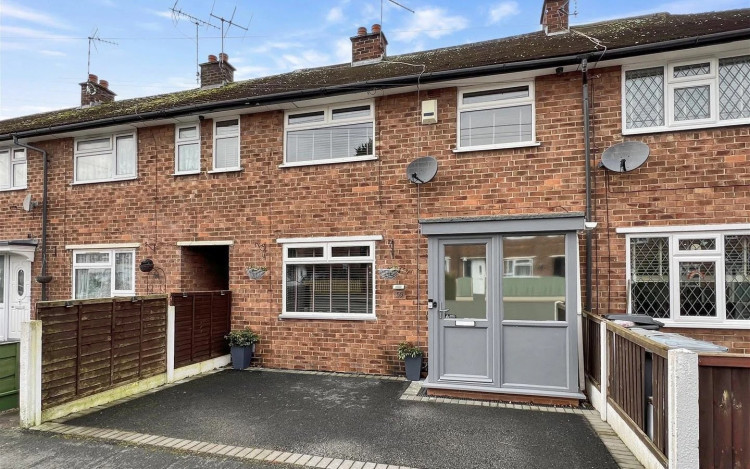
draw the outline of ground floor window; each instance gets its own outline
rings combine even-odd
[[[333,242],[293,243],[284,245],[284,306],[283,315],[301,317],[343,319],[367,318],[374,315],[374,242],[340,241]]]
[[[750,326],[750,232],[717,232],[641,233],[628,235],[628,265],[629,305],[632,314],[644,314],[669,321],[700,323],[744,323]]]
[[[131,249],[124,250],[79,250],[73,251],[73,297],[77,299],[100,298],[135,295],[135,252]]]

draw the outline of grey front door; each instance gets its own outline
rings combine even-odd
[[[467,238],[459,239],[441,240],[439,244],[439,259],[443,260],[440,266],[438,304],[438,322],[439,326],[437,350],[440,355],[439,366],[439,381],[444,382],[458,381],[464,383],[489,384],[494,380],[494,360],[497,355],[494,350],[493,324],[496,318],[494,289],[490,287],[494,281],[493,275],[488,269],[488,259],[492,259],[492,238]]]

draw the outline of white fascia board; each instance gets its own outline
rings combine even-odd
[[[68,245],[64,246],[66,250],[82,250],[105,249],[118,249],[139,248],[141,245],[141,243],[108,243],[106,244],[90,244]]]
[[[370,241],[383,241],[383,235],[367,235],[365,236],[348,236],[326,237],[293,238],[280,238],[276,239],[276,244],[303,243],[313,243],[336,242],[347,242]]]
[[[182,241],[176,242],[177,246],[183,246],[187,247],[196,246],[229,246],[234,245],[234,240],[215,240],[213,241]]]

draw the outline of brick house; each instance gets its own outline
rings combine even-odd
[[[395,349],[402,340],[418,343],[429,350],[429,387],[436,390],[534,395],[579,399],[579,311],[645,313],[664,319],[670,328],[728,345],[733,351],[750,352],[750,196],[747,182],[750,151],[750,9],[689,15],[660,14],[568,27],[567,2],[546,0],[542,11],[542,32],[399,56],[388,56],[386,36],[377,24],[352,36],[352,62],[235,83],[228,55],[212,56],[202,66],[201,89],[116,102],[107,82],[92,75],[81,86],[82,107],[0,121],[0,297],[0,341],[17,337],[19,320],[33,315],[36,301],[201,290],[233,290],[232,324],[261,332],[260,364],[270,367],[390,374],[399,370]],[[603,150],[623,141],[646,142],[651,152],[644,166],[621,174],[598,167]],[[410,162],[429,155],[439,163],[435,178],[422,184],[406,172]],[[398,265],[402,272],[394,279],[380,278],[378,269]],[[260,280],[248,279],[246,268],[264,266],[269,272]],[[148,274],[138,268],[147,258],[157,267]]]

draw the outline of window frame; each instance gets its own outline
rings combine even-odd
[[[457,136],[455,152],[475,151],[514,148],[533,146],[539,146],[540,144],[536,139],[536,120],[535,79],[524,81],[497,83],[490,85],[479,86],[460,88],[458,92],[456,116],[456,132]],[[528,141],[486,145],[461,146],[461,114],[465,111],[471,111],[515,107],[531,104],[531,137]],[[524,86],[529,86],[529,96],[521,98],[511,98],[497,102],[467,104],[463,104],[463,99],[465,94],[486,91],[498,90],[521,87]]]
[[[626,246],[626,273],[625,277],[626,293],[626,314],[637,314],[632,311],[633,303],[631,299],[632,289],[631,239],[636,238],[666,238],[668,245],[668,259],[667,263],[669,282],[669,318],[655,318],[669,327],[730,329],[750,329],[750,319],[726,319],[726,260],[725,237],[735,235],[750,236],[750,229],[725,229],[720,230],[698,229],[691,231],[692,226],[685,229],[674,227],[674,231],[668,231],[664,229],[648,230],[627,230],[625,238]],[[716,317],[699,317],[682,315],[680,311],[679,298],[679,262],[716,262]],[[678,244],[679,240],[690,238],[715,238],[717,242],[717,250],[679,250]]]
[[[339,103],[323,106],[285,110],[284,115],[283,152],[283,164],[279,167],[291,167],[332,164],[373,160],[377,159],[375,104],[374,100],[359,101]],[[371,123],[372,127],[372,155],[367,155],[339,158],[331,158],[308,161],[292,162],[287,161],[288,139],[288,133],[296,131],[332,128],[350,124],[364,124]],[[370,109],[369,115],[344,119],[333,119],[333,112],[336,110],[359,107],[368,105]],[[320,112],[323,111],[323,121],[297,124],[289,124],[289,116]]]
[[[174,175],[182,175],[199,174],[201,171],[201,127],[200,121],[192,123],[175,124],[175,166]],[[181,145],[191,145],[196,143],[198,146],[198,168],[194,170],[180,171],[179,168],[179,150]],[[198,136],[188,139],[180,139],[180,130],[195,127]]]
[[[336,320],[376,320],[376,309],[375,241],[370,240],[334,241],[320,241],[302,242],[296,240],[292,242],[282,242],[282,272],[282,312],[278,318],[285,319],[313,319]],[[372,313],[355,313],[309,312],[287,311],[287,281],[286,268],[290,265],[319,264],[323,265],[340,264],[362,264],[371,263],[371,277],[369,281],[372,294],[372,302],[370,306]],[[370,250],[370,256],[354,256],[332,257],[332,249],[336,247],[349,247],[351,246],[367,246]],[[313,248],[316,247],[323,247],[323,257],[288,257],[289,248]]]
[[[8,152],[8,164],[6,168],[0,168],[0,170],[5,169],[8,171],[9,186],[0,186],[0,192],[22,190],[28,189],[28,155],[25,147],[11,146],[0,148],[0,153]],[[15,177],[15,167],[19,165],[25,165],[26,169],[25,179],[25,183],[21,185],[16,184]],[[22,154],[22,157],[18,158],[17,153]]]
[[[117,132],[108,134],[90,135],[75,138],[73,148],[73,185],[89,184],[137,179],[138,175],[138,140],[137,131],[130,131],[126,132]],[[79,157],[90,157],[95,156],[108,157],[110,160],[110,176],[106,178],[87,180],[78,180],[77,170]],[[117,176],[117,139],[123,137],[132,137],[134,145],[133,164],[134,168],[132,174]],[[106,150],[97,149],[91,150],[78,150],[78,146],[82,142],[102,139],[108,139],[109,144]]]
[[[696,129],[722,127],[736,125],[750,124],[750,118],[721,119],[719,82],[720,78],[719,62],[724,59],[750,56],[750,54],[735,50],[709,56],[703,55],[688,59],[682,58],[674,60],[648,61],[621,67],[621,127],[623,135],[632,135]],[[627,128],[626,83],[626,72],[657,67],[661,67],[663,72],[663,104],[664,125],[651,127]],[[674,120],[674,89],[695,87],[709,85],[710,118],[679,121]],[[704,63],[709,62],[711,69],[709,74],[687,77],[673,78],[674,68],[685,65]]]
[[[79,269],[101,269],[110,268],[110,297],[123,297],[135,295],[136,271],[136,249],[132,248],[118,248],[108,249],[92,248],[90,249],[78,249],[72,250],[71,287],[72,291],[71,298],[76,299],[76,271]],[[116,255],[120,253],[126,253],[131,254],[132,260],[131,289],[125,290],[116,290]],[[77,254],[89,254],[91,253],[108,254],[110,260],[106,263],[87,263],[83,262],[79,263],[77,260]]]
[[[520,278],[534,278],[534,257],[503,257],[503,277]],[[528,267],[530,271],[530,275],[517,275],[516,272],[517,267]],[[510,263],[511,267],[510,271],[505,269],[505,263]]]
[[[212,127],[213,131],[212,144],[213,142],[212,155],[212,168],[210,173],[217,173],[238,171],[242,171],[241,153],[240,155],[241,145],[241,116],[237,115],[237,116],[218,117],[213,119]],[[221,139],[233,138],[237,137],[237,166],[224,168],[217,168],[216,164],[217,152],[217,141]],[[233,120],[237,120],[237,134],[217,136],[217,124]]]

